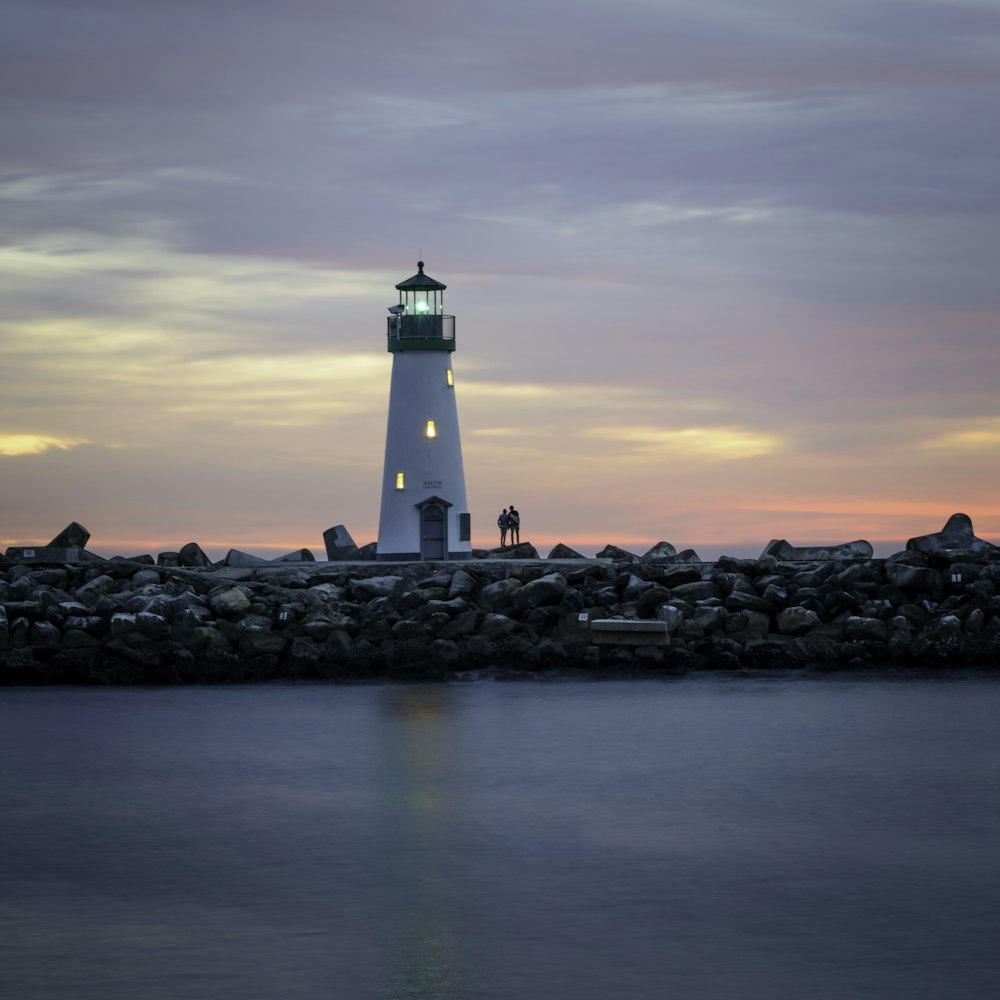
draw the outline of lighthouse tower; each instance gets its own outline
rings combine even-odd
[[[388,309],[388,350],[393,356],[377,550],[377,560],[390,561],[471,559],[471,526],[467,503],[455,391],[453,356],[455,348],[455,317],[444,314],[443,295],[445,285],[424,274],[422,260],[415,275],[396,285],[400,302]]]

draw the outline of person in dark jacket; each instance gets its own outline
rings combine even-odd
[[[512,545],[520,543],[520,521],[519,512],[511,505],[508,511],[508,524]]]

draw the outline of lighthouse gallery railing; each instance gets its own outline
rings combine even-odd
[[[437,339],[451,341],[455,340],[455,317],[451,315],[401,315],[388,317],[388,328],[387,335],[390,340],[423,339]]]

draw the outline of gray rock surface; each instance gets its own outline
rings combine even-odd
[[[631,562],[638,562],[641,558],[636,554],[612,544],[608,544],[596,554],[598,559],[608,559],[616,561]]]
[[[238,568],[242,567],[245,568],[268,565],[269,560],[235,549],[230,549],[223,560],[223,565]]]
[[[347,529],[344,525],[336,525],[323,533],[323,537],[328,560],[333,562],[351,560],[357,557],[358,547]]]
[[[210,598],[210,606],[213,612],[217,616],[225,618],[233,617],[247,612],[250,607],[250,601],[242,589],[235,587],[229,587],[215,592]]]
[[[88,530],[77,522],[72,522],[50,541],[49,548],[70,548],[77,547],[81,549],[85,548],[91,536]]]
[[[529,542],[523,542],[516,545],[495,548],[487,550],[473,550],[474,559],[505,560],[522,560],[529,559],[533,560],[539,558],[537,551]]]
[[[669,560],[674,558],[678,555],[676,549],[671,543],[664,541],[660,541],[653,546],[642,555],[641,559],[645,561],[662,560]]]
[[[935,553],[949,549],[966,550],[978,554],[986,554],[998,551],[998,547],[987,541],[975,536],[971,518],[963,513],[952,514],[940,532],[912,538],[907,541],[905,550],[923,553]]]
[[[585,558],[580,553],[563,543],[559,543],[551,549],[547,557],[549,559],[581,559]]]
[[[308,549],[298,549],[272,560],[272,562],[279,563],[288,563],[315,562],[315,555]]]
[[[869,542],[861,540],[830,546],[796,547],[781,538],[768,543],[761,556],[772,556],[781,561],[813,561],[826,560],[841,561],[853,559],[872,559],[873,549]]]
[[[186,567],[206,568],[211,566],[211,561],[198,544],[194,542],[189,542],[182,547],[178,554],[178,565]]]
[[[0,683],[228,683],[290,678],[345,680],[368,678],[431,679],[471,675],[527,676],[562,668],[603,675],[700,670],[877,669],[1000,669],[1000,555],[992,547],[976,552],[964,530],[961,547],[900,552],[888,559],[779,560],[772,554],[753,560],[722,557],[715,564],[639,558],[630,553],[555,567],[541,559],[483,560],[463,564],[259,563],[246,566],[153,566],[122,560],[44,566],[13,562],[0,567]],[[588,622],[595,618],[634,623],[617,631],[627,637],[648,623],[660,622],[670,642],[647,646],[595,639]]]

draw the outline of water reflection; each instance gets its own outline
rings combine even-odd
[[[300,685],[170,691],[0,691],[0,997],[21,1000],[341,1000],[649,1000],[769,1000],[785,996],[824,1000],[982,1000],[999,996],[1000,758],[996,737],[1000,687],[995,678],[946,682],[692,679],[671,683],[460,685],[448,688]]]
[[[470,998],[476,995],[469,965],[468,943],[462,934],[460,867],[455,865],[454,848],[461,803],[456,803],[453,779],[456,748],[453,731],[456,706],[447,687],[407,687],[386,689],[380,709],[393,723],[388,726],[382,774],[382,821],[384,825],[386,897],[392,906],[388,947],[387,1000]]]

